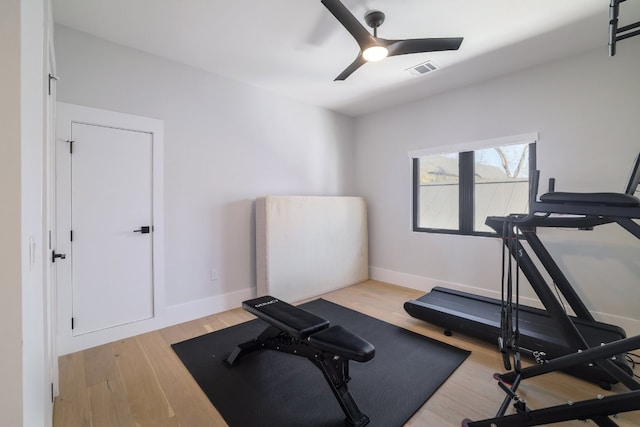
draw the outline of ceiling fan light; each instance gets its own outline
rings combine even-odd
[[[363,51],[363,58],[367,61],[372,62],[379,61],[383,59],[388,56],[388,50],[385,46],[375,45],[369,47]]]

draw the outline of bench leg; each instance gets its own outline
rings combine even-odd
[[[346,416],[346,422],[350,425],[356,427],[365,427],[371,420],[364,414],[360,410],[348,389],[347,384],[350,379],[349,374],[349,359],[334,355],[327,355],[321,351],[310,346],[307,341],[299,341],[290,336],[285,334],[279,329],[273,326],[268,326],[259,336],[252,340],[238,345],[225,360],[228,365],[233,366],[237,364],[240,358],[252,352],[265,349],[271,349],[307,358],[321,370],[331,389]]]
[[[269,326],[257,337],[244,343],[237,345],[230,355],[225,360],[226,363],[231,366],[235,365],[241,357],[252,352],[264,349],[267,342],[280,335],[281,331],[273,326]]]
[[[349,360],[339,356],[335,356],[330,358],[309,358],[314,364],[320,368],[332,391],[346,416],[346,422],[351,425],[357,427],[361,427],[367,425],[370,420],[366,415],[362,413],[356,403],[348,389],[347,384],[350,379],[349,374]]]

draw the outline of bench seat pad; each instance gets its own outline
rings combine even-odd
[[[301,340],[306,338],[315,333],[329,327],[329,321],[297,307],[289,304],[274,297],[268,295],[243,302],[243,308],[252,314],[294,337]]]
[[[313,346],[329,353],[338,355],[348,359],[360,362],[365,362],[371,360],[375,354],[375,349],[372,344],[360,337],[350,332],[338,324],[327,329],[321,331],[309,337],[309,341]]]

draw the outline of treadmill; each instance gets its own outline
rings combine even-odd
[[[519,305],[519,346],[521,352],[534,358],[538,363],[626,338],[626,332],[620,327],[596,321],[536,234],[536,227],[556,227],[589,230],[604,224],[616,223],[640,240],[640,226],[632,219],[640,219],[640,201],[634,194],[640,181],[640,159],[639,155],[624,193],[576,193],[554,192],[554,180],[550,179],[549,192],[540,196],[540,201],[536,200],[539,172],[534,173],[530,194],[530,213],[525,215],[512,215],[508,217],[488,217],[485,223],[497,232],[512,257],[517,260],[519,269],[525,276],[545,308],[541,309]],[[496,344],[501,334],[501,317],[502,301],[442,287],[434,287],[430,292],[420,298],[406,302],[403,307],[412,316],[443,327],[447,335],[455,331]],[[603,370],[598,364],[586,363],[569,367],[563,370],[573,375],[598,384],[607,390],[618,381],[609,368]],[[535,256],[575,314],[570,316],[532,259],[530,253]],[[518,227],[520,240],[528,243],[528,248],[521,244],[517,246],[508,244],[508,228],[514,225]],[[623,354],[610,358],[616,366],[630,376],[633,372]]]

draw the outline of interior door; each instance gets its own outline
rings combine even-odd
[[[153,228],[152,135],[148,133],[74,122],[71,126],[70,159],[71,175],[71,237],[72,331],[74,336],[101,330],[153,317]]]

